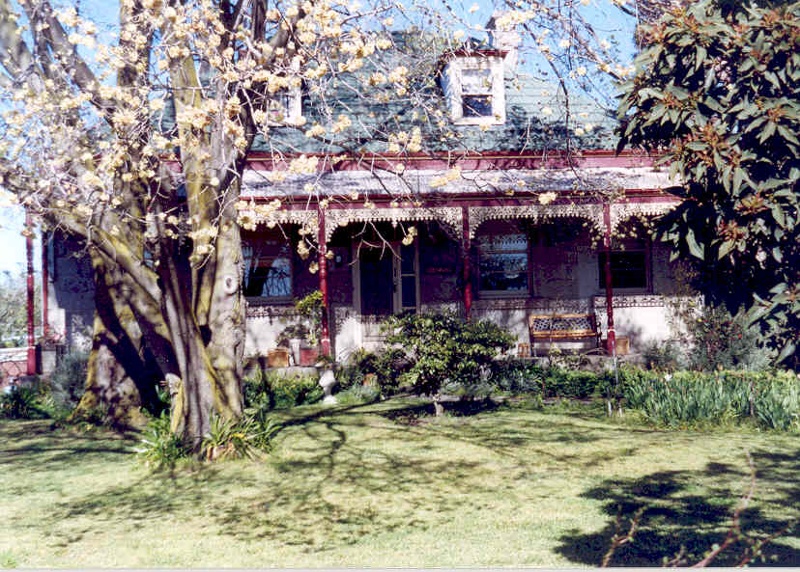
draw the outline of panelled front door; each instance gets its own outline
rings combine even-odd
[[[369,247],[362,245],[359,253],[358,264],[359,277],[358,277],[360,308],[366,336],[370,337],[377,334],[377,327],[371,327],[383,317],[405,311],[414,311],[418,310],[419,292],[418,254],[416,243],[405,245],[398,242],[382,247]]]

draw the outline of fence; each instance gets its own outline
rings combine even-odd
[[[4,348],[0,349],[0,387],[4,387],[10,383],[11,378],[17,378],[27,374],[27,359],[28,347],[19,347],[17,348]]]

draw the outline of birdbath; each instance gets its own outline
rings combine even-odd
[[[333,388],[336,383],[336,381],[332,367],[328,364],[321,364],[317,367],[324,367],[320,376],[319,383],[323,390],[324,396],[322,401],[326,404],[333,404],[337,403],[336,397],[332,394]]]

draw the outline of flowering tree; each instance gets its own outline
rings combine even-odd
[[[734,310],[747,307],[750,319],[768,327],[782,351],[781,359],[795,355],[800,327],[800,207],[798,203],[800,174],[800,143],[797,136],[800,126],[800,34],[798,30],[800,4],[776,1],[749,6],[723,2],[706,1],[672,11],[644,32],[645,48],[639,57],[637,73],[627,84],[619,112],[626,117],[621,143],[662,151],[673,172],[683,181],[682,192],[686,200],[668,217],[665,237],[675,246],[676,252],[698,260],[704,272],[707,292],[718,302],[725,302]]]
[[[242,414],[241,376],[244,328],[240,226],[251,227],[250,205],[240,199],[247,156],[255,141],[273,154],[272,180],[298,173],[312,174],[346,157],[358,160],[423,152],[426,136],[452,148],[459,144],[436,97],[431,96],[439,53],[459,47],[467,35],[483,33],[457,5],[399,5],[378,0],[365,6],[343,0],[268,1],[254,0],[120,0],[118,22],[107,32],[74,5],[58,10],[47,0],[0,0],[0,84],[3,106],[0,176],[3,185],[53,230],[82,239],[94,268],[97,306],[92,356],[83,408],[105,403],[121,423],[130,421],[136,405],[155,400],[155,382],[168,377],[173,383],[172,429],[196,445],[208,429],[212,412],[229,419]],[[619,75],[625,70],[614,62],[610,44],[588,25],[577,4],[534,0],[514,4],[494,21],[497,30],[516,33],[534,32],[530,44],[536,61],[566,84],[589,82],[593,70]],[[366,105],[395,103],[413,111],[412,128],[401,128],[398,121],[368,122],[334,96],[344,90]],[[315,119],[285,116],[279,99],[300,86],[314,99]],[[314,155],[304,155],[276,136],[278,128],[300,134],[315,145]],[[322,208],[335,196],[308,201],[317,191],[310,184],[303,199]],[[306,229],[305,256],[315,248],[315,229]],[[257,207],[265,212],[283,207],[281,200]],[[425,34],[400,32],[424,24]]]

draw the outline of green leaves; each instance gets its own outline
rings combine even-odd
[[[785,347],[797,347],[800,338],[800,303],[770,289],[784,283],[790,292],[800,286],[800,231],[799,227],[800,131],[800,3],[782,3],[770,8],[727,6],[725,14],[716,2],[700,1],[681,11],[666,14],[660,24],[659,44],[645,46],[637,60],[640,70],[624,88],[619,110],[625,116],[620,145],[663,149],[672,174],[683,181],[687,200],[672,220],[668,235],[676,250],[697,260],[703,272],[707,294],[734,307],[741,305],[752,309],[764,327],[773,328],[775,344]]]
[[[407,314],[389,317],[383,328],[389,333],[386,343],[395,344],[405,352],[407,360],[412,364],[409,371],[405,376],[405,381],[413,384],[415,390],[420,394],[437,395],[444,384],[466,386],[481,382],[483,369],[491,365],[498,353],[509,349],[515,338],[510,334],[492,322],[484,321],[465,322],[453,313],[431,313],[427,314]]]
[[[697,242],[694,231],[693,229],[689,228],[686,233],[686,242],[688,247],[691,254],[698,258],[702,259],[704,256],[704,248]]]

